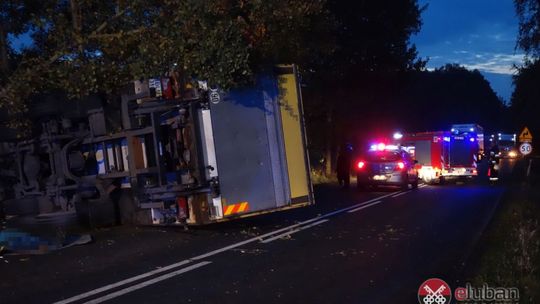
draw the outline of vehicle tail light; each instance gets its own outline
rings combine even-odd
[[[357,168],[359,169],[363,169],[365,166],[365,162],[363,161],[359,161],[357,164]]]
[[[397,165],[398,169],[403,170],[405,168],[405,164],[402,162],[398,162]]]

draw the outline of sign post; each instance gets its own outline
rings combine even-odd
[[[520,153],[524,156],[529,155],[532,151],[532,140],[533,138],[531,133],[527,127],[524,127],[523,131],[520,133],[519,138],[520,143],[521,143],[519,147]]]

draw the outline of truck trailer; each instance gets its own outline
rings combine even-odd
[[[169,76],[134,82],[122,95],[118,106],[111,109],[102,102],[86,102],[56,103],[52,99],[53,110],[37,113],[34,121],[39,123],[33,136],[24,140],[5,141],[0,145],[1,187],[6,213],[22,216],[43,217],[67,214],[94,225],[125,223],[148,225],[201,225],[309,205],[314,203],[306,141],[301,93],[296,65],[276,67],[257,77],[254,85],[225,92],[200,81],[180,82]]]

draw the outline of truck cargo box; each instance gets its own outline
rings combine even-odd
[[[294,66],[276,68],[272,74],[259,77],[255,87],[233,90],[210,103],[210,109],[221,197],[224,217],[273,210],[277,208],[291,207],[313,203],[302,108],[302,101]]]

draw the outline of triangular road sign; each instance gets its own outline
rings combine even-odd
[[[527,127],[526,126],[520,134],[519,137],[519,141],[522,142],[532,142],[533,137],[532,136],[532,135]]]

